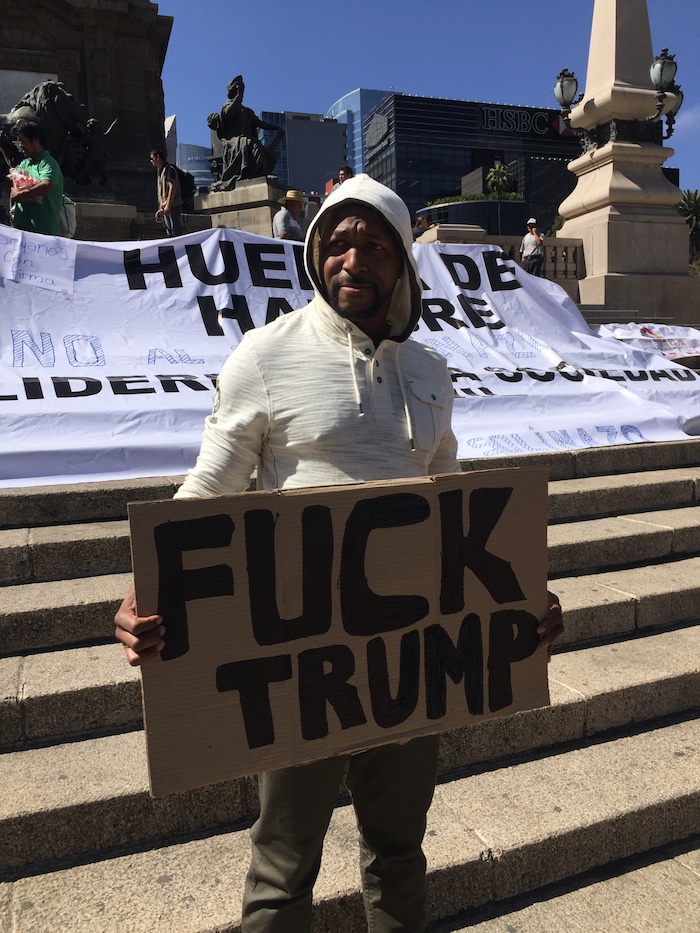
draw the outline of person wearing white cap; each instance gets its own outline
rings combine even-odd
[[[528,232],[523,238],[520,249],[521,255],[521,264],[524,270],[529,273],[536,276],[540,276],[544,259],[544,238],[539,232],[537,226],[537,220],[532,217],[527,222]]]
[[[283,206],[273,219],[273,233],[275,238],[288,239],[299,241],[304,241],[304,233],[297,219],[301,215],[304,204],[303,193],[295,189],[290,189],[279,201]]]

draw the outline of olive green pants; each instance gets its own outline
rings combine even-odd
[[[350,756],[346,784],[352,796],[358,824],[360,848],[360,870],[369,933],[424,933],[427,927],[425,912],[425,859],[422,848],[427,812],[433,796],[437,767],[438,737],[428,736],[400,745],[387,745]],[[243,933],[309,933],[311,927],[312,891],[320,867],[323,842],[337,798],[347,758],[340,757],[259,775],[261,813],[251,830],[252,859],[246,882],[242,914]]]

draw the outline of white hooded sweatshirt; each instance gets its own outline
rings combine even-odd
[[[307,232],[304,263],[317,295],[306,307],[292,312],[263,327],[248,332],[221,370],[213,413],[206,420],[201,452],[177,496],[201,497],[245,491],[256,468],[258,489],[318,486],[404,478],[459,471],[455,439],[450,426],[453,396],[452,383],[443,356],[409,337],[420,315],[420,279],[412,253],[412,231],[409,212],[396,193],[363,174],[350,179],[329,196]],[[353,323],[342,318],[327,302],[319,259],[320,229],[329,211],[350,201],[376,209],[395,231],[404,253],[404,270],[395,287],[388,318],[392,332],[378,346]]]

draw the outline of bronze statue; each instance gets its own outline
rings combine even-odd
[[[65,88],[61,82],[46,81],[36,85],[19,100],[8,114],[1,118],[11,126],[19,119],[26,119],[39,123],[46,139],[46,147],[58,162],[62,161],[66,144],[69,139],[79,142],[85,137],[86,110]]]
[[[86,124],[86,135],[82,145],[83,153],[78,160],[76,181],[80,184],[88,185],[92,183],[92,177],[93,173],[97,175],[100,185],[104,186],[108,180],[108,175],[105,154],[105,140],[118,124],[118,119],[114,120],[105,132],[101,124],[96,118],[89,118]]]
[[[228,99],[219,112],[210,113],[207,124],[220,142],[221,150],[221,166],[220,175],[212,186],[212,190],[230,190],[234,188],[237,180],[265,176],[271,172],[277,160],[275,150],[285,132],[274,124],[259,119],[251,109],[243,106],[244,84],[242,76],[238,75],[227,85]],[[278,130],[277,135],[269,147],[263,146],[258,136],[258,129]],[[216,151],[212,162],[216,167]]]
[[[61,167],[63,175],[82,185],[92,184],[92,174],[96,172],[100,185],[105,185],[108,180],[104,148],[104,139],[117,124],[116,119],[105,132],[97,120],[87,118],[85,107],[66,89],[62,82],[45,81],[36,85],[17,102],[9,113],[0,115],[0,139],[3,149],[15,165],[22,157],[10,139],[10,130],[18,119],[27,119],[40,124],[46,140],[46,147]]]

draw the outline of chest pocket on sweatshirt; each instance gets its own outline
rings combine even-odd
[[[407,382],[410,390],[409,402],[413,424],[414,441],[418,449],[432,451],[436,448],[442,433],[445,416],[445,411],[448,401],[444,390],[426,382],[414,380]]]

